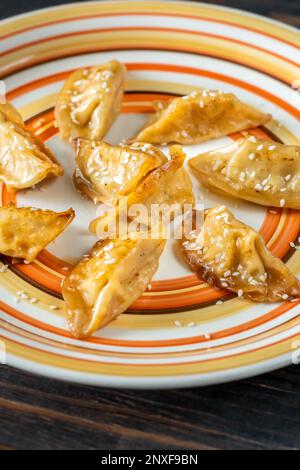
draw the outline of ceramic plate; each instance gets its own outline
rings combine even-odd
[[[10,265],[8,271],[0,274],[1,323],[2,335],[1,348],[2,360],[13,366],[55,378],[102,386],[144,388],[184,387],[217,383],[262,373],[295,362],[300,342],[300,303],[255,304],[208,286],[191,273],[178,254],[175,241],[170,240],[160,262],[160,266],[148,291],[123,315],[89,339],[82,341],[72,339],[66,327],[64,305],[61,294],[61,283],[65,275],[94,242],[86,227],[99,208],[76,193],[70,179],[74,168],[74,156],[71,148],[60,140],[54,119],[53,109],[57,94],[63,82],[74,69],[116,59],[126,64],[128,71],[125,95],[121,114],[106,137],[107,142],[115,143],[134,134],[146,121],[153,109],[152,101],[188,93],[201,87],[220,89],[234,93],[243,100],[272,115],[274,119],[266,127],[250,130],[251,134],[275,141],[299,144],[300,133],[299,118],[300,114],[299,95],[295,87],[299,78],[299,54],[300,32],[277,22],[241,11],[202,4],[183,2],[123,2],[79,3],[37,11],[3,21],[0,30],[1,37],[0,78],[5,82],[8,99],[21,110],[28,126],[49,145],[65,169],[65,176],[16,195],[3,186],[1,190],[2,205],[14,200],[18,206],[27,205],[63,211],[71,206],[76,210],[76,219],[60,237],[43,251],[34,263]],[[290,243],[298,244],[300,216],[296,210],[267,208],[242,201],[221,198],[202,190],[205,207],[223,202],[243,221],[260,231],[272,252],[283,260],[295,274],[300,273],[300,253]],[[229,143],[236,135],[185,148],[188,156]],[[24,291],[23,299],[15,294]],[[32,297],[39,301],[31,304]]]

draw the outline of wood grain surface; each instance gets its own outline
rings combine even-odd
[[[34,376],[6,366],[0,366],[0,450],[17,449],[147,449],[300,449],[300,366],[294,366],[259,377],[228,384],[204,388],[163,391],[122,391],[74,385]],[[206,3],[217,3],[256,12],[300,27],[300,0],[259,0],[215,1]],[[0,0],[0,18],[46,6],[60,4],[64,1],[30,0],[23,2],[19,0]]]

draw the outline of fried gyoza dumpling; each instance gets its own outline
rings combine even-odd
[[[200,181],[210,189],[260,204],[267,205],[300,209],[300,147],[292,145],[285,145],[257,139],[252,136],[247,138],[243,138],[223,148],[199,155],[189,161],[189,165],[195,170]]]
[[[69,276],[65,278],[62,288],[63,297],[66,303],[69,328],[75,337],[87,337],[100,328],[104,326],[126,310],[146,289],[158,267],[159,258],[164,247],[165,241],[161,240],[141,239],[140,238],[123,240],[118,239],[96,243],[90,252],[88,257],[79,262]]]
[[[145,176],[151,171],[167,161],[166,156],[160,151],[150,144],[137,143],[133,146],[112,146],[102,141],[92,141],[80,138],[75,140],[74,144],[77,154],[76,160],[78,167],[74,174],[74,182],[77,189],[83,194],[90,198],[95,202],[102,202],[108,204],[115,204],[119,197],[127,194],[134,189]]]
[[[157,144],[161,143],[176,142],[182,144],[195,144],[232,133],[259,126],[267,122],[271,117],[240,101],[233,94],[216,91],[203,90],[199,92],[193,92],[189,95],[182,97],[173,99],[166,103],[158,103],[156,114],[150,122],[138,135],[135,140]]]
[[[22,117],[14,107],[8,104],[0,104],[0,181],[3,181],[11,189],[18,190],[31,187],[40,182],[49,176],[58,176],[63,174],[63,170],[50,151],[31,131],[26,130]]]
[[[200,231],[192,232],[182,244],[184,256],[187,261],[205,281],[218,287],[230,289],[241,297],[249,298],[254,301],[269,302],[274,302],[284,299],[294,298],[300,296],[300,283],[280,259],[272,255],[266,246],[262,236],[253,229],[236,219],[230,211],[224,206],[218,206],[206,211],[204,223]]]
[[[65,139],[81,137],[101,140],[109,129],[120,112],[124,89],[125,71],[125,66],[114,60],[96,67],[80,69],[72,73],[66,81],[59,95],[55,110],[55,115],[62,138]]]
[[[118,222],[120,218],[127,217],[132,220],[138,217],[140,223],[149,229],[152,222],[150,219],[151,212],[154,205],[162,207],[162,218],[168,222],[169,215],[174,218],[178,205],[181,209],[186,205],[194,205],[194,197],[192,184],[189,176],[183,167],[185,156],[180,146],[174,146],[170,148],[171,160],[168,161],[149,173],[147,175],[133,191],[129,193],[126,199],[126,204],[124,208],[127,212],[123,214],[123,208],[119,203],[115,208],[91,222],[90,227],[90,232],[97,233],[100,238],[107,231],[107,227],[114,227],[114,222]],[[137,211],[138,215],[131,209],[141,207],[144,212]],[[160,233],[159,226],[154,228]],[[175,213],[172,212],[175,208]],[[152,225],[151,229],[154,229]]]
[[[32,262],[41,250],[52,241],[58,237],[71,222],[75,215],[73,209],[58,213],[50,210],[45,210],[28,207],[16,207],[12,204],[0,208],[0,253],[15,258],[20,258]]]

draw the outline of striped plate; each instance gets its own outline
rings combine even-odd
[[[170,241],[161,259],[160,267],[148,291],[122,316],[88,340],[80,341],[73,339],[66,328],[64,306],[61,295],[61,283],[63,278],[94,240],[86,231],[87,224],[96,215],[97,207],[74,191],[71,183],[74,161],[72,150],[58,138],[53,115],[53,108],[57,93],[68,74],[76,68],[100,63],[115,58],[125,63],[128,70],[126,89],[121,115],[107,136],[109,142],[115,143],[134,134],[153,110],[152,101],[187,93],[200,87],[217,88],[236,93],[241,99],[274,116],[273,121],[264,128],[250,130],[253,134],[267,139],[299,144],[300,135],[299,120],[300,112],[299,95],[291,86],[299,77],[299,54],[300,32],[275,21],[236,10],[186,2],[121,2],[81,3],[41,10],[1,22],[0,78],[5,81],[8,99],[21,110],[28,126],[51,147],[65,169],[65,176],[17,195],[1,187],[2,205],[14,200],[17,204],[64,210],[71,206],[76,210],[77,216],[73,224],[31,264],[10,265],[8,270],[0,274],[1,322],[1,357],[10,365],[60,379],[104,386],[146,388],[183,387],[216,383],[257,374],[295,362],[300,344],[300,303],[255,304],[208,286],[189,271],[178,254],[175,241]],[[238,217],[260,231],[272,252],[283,259],[294,273],[300,273],[300,252],[291,247],[290,242],[298,243],[300,216],[296,210],[264,208],[250,203],[221,198],[202,190],[206,207],[222,202],[229,206]],[[232,136],[185,149],[189,156],[225,144],[238,136]],[[17,297],[17,291],[23,291],[25,295]]]

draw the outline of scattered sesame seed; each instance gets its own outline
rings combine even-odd
[[[1,266],[0,267],[0,273],[6,272],[8,270],[8,266],[9,265],[5,264]]]
[[[248,139],[248,141],[253,142],[254,142],[255,144],[256,140],[255,136],[250,136]]]
[[[277,147],[275,145],[271,145],[270,147],[269,145],[269,150],[271,151],[275,149]]]
[[[205,339],[211,339],[211,335],[210,334],[206,334],[204,335]]]
[[[30,303],[37,303],[38,301],[38,299],[34,297],[30,299]]]
[[[285,204],[285,199],[281,199],[280,202],[280,207],[283,207]]]
[[[220,300],[216,302],[216,305],[220,305],[224,303],[222,302],[224,301]]]
[[[242,297],[243,295],[243,290],[241,289],[239,289],[237,293],[238,297]]]
[[[291,174],[289,174],[285,176],[285,180],[288,181],[291,179]]]
[[[263,189],[262,185],[259,183],[258,182],[255,186],[255,190],[258,190],[259,191]]]
[[[251,153],[251,155],[250,153],[248,158],[251,160],[253,160],[255,158],[255,154],[253,153]]]
[[[176,320],[175,322],[174,320],[174,325],[178,327],[182,326],[182,323],[180,321]]]
[[[51,305],[48,307],[52,310],[57,310],[59,307],[55,305]]]
[[[186,326],[191,327],[196,326],[196,323],[192,322],[190,322],[186,324],[188,325]]]
[[[282,297],[285,301],[286,300],[289,298],[289,295],[287,294],[283,294]]]
[[[292,248],[296,248],[294,247],[296,246],[294,242],[291,242],[289,243]]]
[[[150,290],[152,289],[152,285],[150,284],[148,284],[147,289]]]

